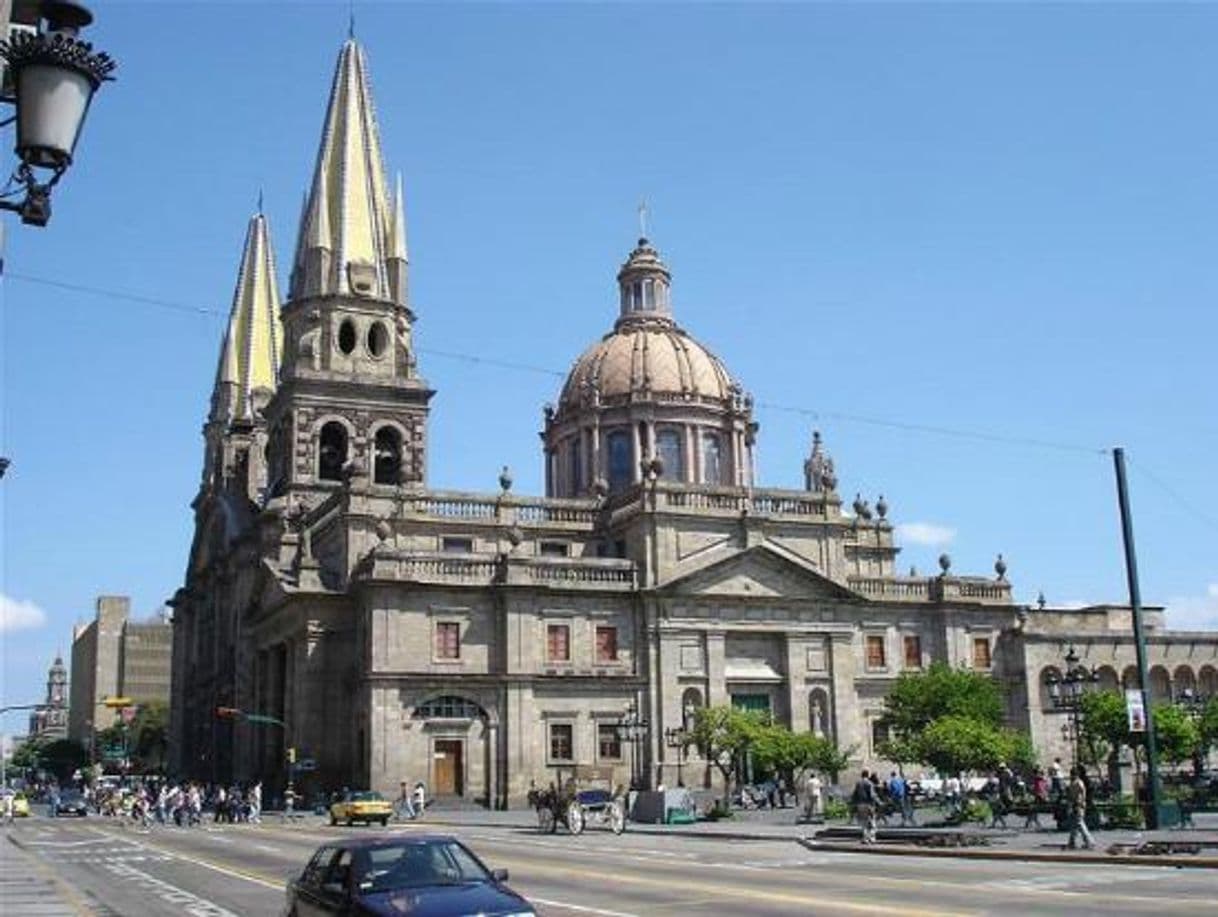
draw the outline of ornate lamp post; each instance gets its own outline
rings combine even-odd
[[[92,14],[83,6],[68,0],[44,0],[37,4],[18,4],[15,14],[33,20],[34,28],[14,28],[0,43],[0,54],[7,66],[4,100],[15,104],[16,113],[0,125],[16,122],[16,151],[20,162],[4,190],[0,191],[0,209],[17,212],[25,224],[44,227],[51,216],[50,193],[72,163],[73,155],[92,97],[103,81],[111,80],[117,62],[77,37],[81,29],[93,22]],[[43,182],[33,170],[48,169],[51,176]],[[23,200],[8,200],[24,192]]]
[[[677,751],[677,787],[684,787],[682,769],[690,739],[690,727],[694,712],[694,707],[693,703],[688,703],[683,707],[682,725],[678,727],[671,727],[665,731],[666,746]]]
[[[1063,730],[1063,736],[1068,735],[1073,744],[1073,762],[1076,768],[1079,764],[1080,725],[1079,720],[1082,698],[1089,688],[1099,682],[1099,676],[1096,671],[1080,664],[1080,659],[1073,645],[1070,645],[1065,657],[1066,669],[1065,674],[1059,678],[1054,672],[1046,676],[1045,682],[1051,703],[1057,711],[1069,714],[1071,720]]]
[[[649,725],[646,719],[641,717],[635,702],[631,701],[618,725],[621,736],[632,745],[631,769],[631,788],[636,790],[645,789],[643,776],[644,770],[641,759],[641,747]]]

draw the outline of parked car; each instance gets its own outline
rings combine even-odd
[[[66,790],[61,792],[53,814],[57,816],[74,816],[83,817],[88,814],[88,805],[82,793],[76,790]]]
[[[323,845],[315,853],[299,878],[288,881],[286,917],[315,917],[328,914],[428,917],[453,917],[476,914],[485,917],[537,917],[531,904],[506,885],[507,870],[489,870],[467,847],[449,835],[407,835],[346,840]]]
[[[350,825],[357,821],[361,821],[367,824],[377,820],[384,827],[393,814],[391,805],[382,795],[374,791],[364,791],[350,794],[347,798],[333,803],[330,808],[330,824],[337,825],[340,821]]]

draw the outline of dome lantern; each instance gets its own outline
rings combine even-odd
[[[635,248],[630,254],[617,275],[620,293],[620,316],[617,324],[642,320],[655,320],[672,321],[670,293],[671,273],[647,237],[640,237]]]

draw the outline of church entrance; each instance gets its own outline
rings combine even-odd
[[[433,762],[433,794],[440,796],[455,795],[462,795],[464,790],[463,781],[463,741],[458,739],[436,739],[434,743]]]

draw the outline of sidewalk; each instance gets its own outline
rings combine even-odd
[[[747,841],[793,841],[811,849],[856,852],[868,854],[1117,864],[1160,865],[1218,868],[1218,816],[1198,817],[1197,828],[1156,831],[1095,831],[1096,849],[1066,849],[1067,833],[1049,829],[1030,831],[989,829],[975,825],[946,828],[880,828],[878,845],[863,847],[859,842],[859,828],[844,823],[808,824],[798,820],[798,809],[740,811],[734,819],[679,825],[628,823],[627,834]],[[485,828],[536,833],[538,820],[531,809],[499,811],[431,808],[418,824],[457,828]],[[962,835],[967,846],[925,846],[913,842],[917,838],[942,834],[945,841]],[[1197,852],[1147,853],[1147,844],[1195,845]]]
[[[5,914],[15,917],[79,917],[95,913],[71,889],[54,877],[50,868],[19,846],[13,831],[8,830],[0,838],[0,899]]]

